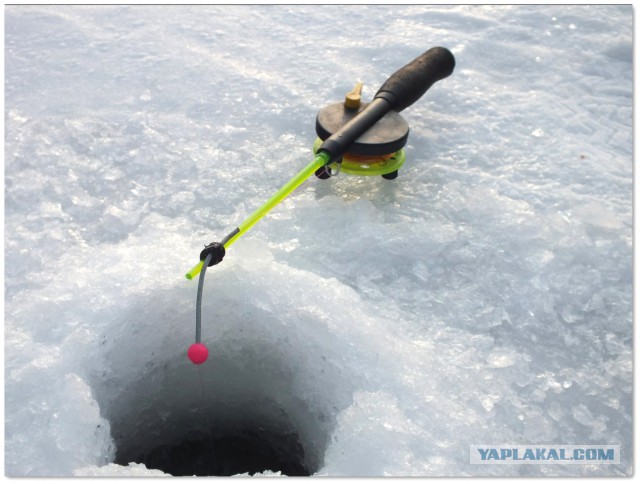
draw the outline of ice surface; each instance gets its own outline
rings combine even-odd
[[[5,474],[12,476],[162,475],[142,464],[116,465],[116,451],[195,435],[208,414],[214,429],[250,424],[275,438],[281,432],[298,435],[311,473],[333,476],[422,475],[628,476],[632,471],[632,6],[15,6],[5,7]],[[406,163],[396,181],[342,176],[328,181],[310,180],[230,249],[223,263],[206,274],[203,333],[211,358],[201,369],[205,392],[201,397],[196,370],[185,357],[193,338],[196,283],[183,279],[204,244],[224,236],[310,160],[315,115],[323,105],[339,100],[361,79],[368,99],[392,72],[434,44],[449,47],[456,55],[457,69],[405,112],[411,128]],[[620,444],[621,464],[581,466],[476,466],[469,464],[469,444]]]

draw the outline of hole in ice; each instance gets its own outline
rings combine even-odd
[[[266,358],[264,353],[246,348],[244,353],[217,352],[201,367],[197,368],[186,360],[186,354],[175,355],[176,364],[168,364],[131,383],[121,395],[121,400],[113,403],[109,413],[112,435],[117,447],[115,463],[126,466],[129,462],[144,463],[149,469],[158,469],[175,476],[220,476],[271,471],[293,476],[310,475],[317,471],[324,451],[319,443],[326,441],[328,429],[316,424],[322,424],[302,400],[287,388],[291,388],[292,370],[283,360]],[[204,384],[200,388],[200,376]]]
[[[147,468],[158,469],[174,476],[228,476],[247,473],[252,474],[274,469],[290,476],[308,476],[312,472],[308,469],[299,435],[293,430],[286,430],[286,425],[281,429],[267,429],[248,419],[246,423],[238,422],[226,427],[193,428],[186,434],[181,433],[162,439],[160,444],[155,444],[152,440],[137,446],[123,445],[116,455],[116,464],[126,465],[130,462],[144,463]]]
[[[331,354],[339,344],[310,315],[294,327],[283,325],[281,316],[249,305],[240,311],[232,301],[221,302],[222,295],[218,294],[217,304],[204,309],[210,320],[208,337],[209,359],[199,367],[187,360],[187,349],[192,340],[193,312],[190,304],[181,307],[172,297],[154,296],[143,309],[135,308],[120,322],[111,326],[102,346],[103,366],[93,376],[92,386],[104,417],[109,420],[112,437],[116,446],[115,464],[143,463],[149,469],[158,469],[176,476],[222,476],[270,471],[292,476],[311,475],[319,471],[324,464],[324,454],[340,410],[350,404],[352,391],[349,377],[344,368],[332,363]],[[174,322],[164,331],[157,331],[157,323],[169,319]],[[214,319],[216,323],[215,339],[210,333]]]

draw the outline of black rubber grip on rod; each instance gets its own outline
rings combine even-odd
[[[433,47],[396,72],[386,81],[376,94],[372,102],[362,111],[324,141],[317,151],[326,151],[330,156],[330,162],[339,161],[357,139],[391,110],[401,111],[415,102],[437,81],[449,76],[455,67],[455,60],[451,52],[443,47]]]
[[[443,47],[433,47],[394,73],[389,78],[377,92],[374,98],[385,98],[391,105],[391,109],[399,112],[416,102],[435,82],[447,77],[453,72],[455,65],[455,58],[449,50]]]

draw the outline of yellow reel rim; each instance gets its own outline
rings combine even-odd
[[[406,154],[404,148],[389,156],[372,157],[364,159],[350,159],[348,154],[343,157],[340,170],[342,172],[354,175],[377,176],[388,174],[398,170],[404,163],[406,159]],[[313,150],[315,154],[323,141],[319,138],[314,142]]]

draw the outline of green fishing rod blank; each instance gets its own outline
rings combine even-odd
[[[195,276],[199,274],[203,267],[204,262],[200,261],[191,269],[187,272],[185,276],[188,280],[192,280]]]
[[[328,155],[323,152],[317,155],[312,162],[308,165],[291,179],[263,205],[241,223],[238,227],[238,231],[223,245],[227,248],[230,246],[242,235],[279,203],[298,187],[318,169],[326,164],[328,160]]]
[[[229,247],[270,211],[274,207],[289,195],[318,169],[326,165],[329,161],[329,155],[325,152],[319,152],[315,157],[313,161],[300,171],[292,178],[266,202],[248,217],[220,243],[222,249],[216,247],[217,250],[223,251]],[[201,272],[206,254],[204,251],[201,255],[201,260],[186,274],[186,278],[190,280]]]

